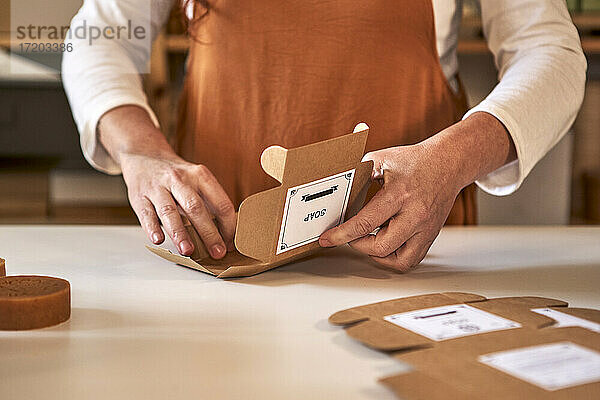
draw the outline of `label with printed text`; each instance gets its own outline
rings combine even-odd
[[[318,240],[321,234],[327,230],[342,223],[344,219],[355,173],[354,169],[288,189],[286,199],[277,247],[276,255]]]
[[[519,323],[512,321],[465,304],[458,304],[418,310],[385,316],[384,320],[412,331],[433,340],[438,341],[488,332],[522,327]]]
[[[553,391],[588,383],[600,381],[600,353],[571,342],[559,342],[493,353],[479,356],[478,361],[482,363],[549,391]]]
[[[561,327],[581,327],[592,331],[600,334],[600,324],[592,321],[587,320],[568,314],[549,308],[537,308],[531,310],[531,311],[544,315],[553,319],[556,321],[556,324],[552,326],[556,328]]]

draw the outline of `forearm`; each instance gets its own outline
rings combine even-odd
[[[149,106],[138,73],[146,71],[146,66],[150,56],[150,39],[154,39],[168,16],[173,0],[122,0],[118,1],[86,0],[71,23],[71,32],[80,29],[84,26],[99,28],[131,25],[144,27],[146,36],[143,40],[125,35],[112,38],[103,36],[91,44],[89,38],[69,33],[64,41],[72,46],[72,51],[64,53],[61,68],[62,80],[80,135],[81,148],[86,159],[95,168],[108,174],[118,174],[122,172],[117,163],[100,143],[97,135],[99,118],[118,106],[125,105],[137,105],[145,109],[151,116],[154,123],[158,126],[158,122]]]
[[[514,145],[508,132],[499,120],[490,114],[482,112],[478,112],[438,133],[421,143],[424,147],[434,154],[435,159],[439,160],[439,167],[448,171],[449,181],[459,189],[464,187],[485,176],[491,172],[516,159],[516,153]]]
[[[161,131],[156,127],[147,112],[143,108],[133,105],[125,105],[113,109],[104,114],[100,119],[98,125],[98,133],[100,142],[106,149],[112,158],[120,165],[122,166],[123,158],[128,155],[142,154],[146,156],[156,157],[160,157],[164,159],[175,159],[177,156]]]

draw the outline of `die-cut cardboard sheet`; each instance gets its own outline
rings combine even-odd
[[[506,329],[523,328],[540,328],[552,325],[554,321],[550,318],[531,311],[532,308],[549,307],[566,307],[567,303],[560,300],[536,297],[512,297],[489,299],[476,294],[468,293],[449,292],[415,296],[386,301],[352,308],[335,313],[328,320],[333,324],[347,326],[346,331],[348,335],[372,348],[385,351],[399,351],[414,348],[434,347],[441,342],[426,335],[426,327],[421,331],[392,323],[388,317],[420,310],[432,310],[431,314],[415,315],[414,320],[428,322],[440,313],[437,309],[455,305],[467,305],[473,314],[472,309],[480,310],[483,318],[489,313],[508,321],[504,326],[500,320],[498,328]],[[464,326],[465,333],[477,333],[478,327]],[[449,309],[442,312],[457,314],[459,310]],[[455,323],[448,319],[445,323]],[[421,334],[416,332],[425,332]]]
[[[489,299],[475,294],[450,292],[430,294],[397,299],[355,307],[335,313],[329,319],[331,323],[344,326],[350,336],[368,346],[383,351],[413,367],[411,372],[381,379],[398,397],[406,400],[437,399],[600,399],[600,324],[600,310],[569,308],[566,302],[555,299],[535,297],[510,297]],[[554,370],[554,376],[548,366],[556,365],[565,367],[566,371]],[[447,335],[436,338],[430,331],[437,330]],[[502,369],[502,362],[508,363],[508,369]],[[457,331],[462,331],[462,335],[452,335]],[[581,354],[591,357],[583,360]],[[597,374],[590,369],[598,368]],[[554,315],[556,320],[547,316]]]
[[[440,400],[444,399],[501,400],[546,400],[591,400],[600,398],[600,386],[598,360],[600,356],[600,335],[580,326],[537,330],[529,329],[519,329],[486,333],[476,337],[466,337],[449,341],[440,346],[402,354],[398,353],[394,357],[409,364],[415,369],[411,372],[385,378],[379,380],[389,388],[400,398],[409,400],[420,399]],[[499,353],[513,353],[524,352],[526,357],[516,361],[517,367],[529,369],[532,376],[537,368],[537,382],[494,367],[485,362],[486,358],[493,358]],[[573,355],[567,353],[561,358],[561,349],[564,345],[589,352],[594,359],[583,363],[561,366],[556,364],[576,361],[577,354]],[[551,353],[535,355],[536,350],[541,352],[544,348],[551,348]],[[560,380],[566,381],[566,387],[553,388],[552,384],[561,384]],[[551,367],[557,367],[558,376],[552,376]],[[582,375],[583,382],[578,382],[577,375]],[[548,381],[549,387],[544,387],[544,380]],[[577,370],[583,368],[588,370]]]
[[[150,251],[169,261],[222,278],[249,276],[268,270],[319,251],[318,236],[326,230],[341,223],[356,214],[364,203],[371,181],[373,161],[361,162],[368,136],[368,128],[346,135],[289,150],[279,146],[271,146],[263,151],[260,162],[264,171],[282,184],[277,187],[250,196],[242,202],[238,211],[235,239],[235,251],[229,252],[222,260],[215,260],[210,257],[198,235],[189,222],[183,219],[194,243],[195,251],[190,258],[176,254],[162,248],[147,246]]]

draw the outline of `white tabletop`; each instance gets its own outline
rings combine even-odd
[[[72,320],[56,327],[36,331],[0,332],[0,400],[79,399],[393,399],[393,395],[376,382],[377,378],[402,371],[407,367],[348,338],[342,329],[328,325],[328,315],[348,307],[399,297],[441,291],[466,291],[488,296],[535,295],[565,299],[575,306],[600,308],[600,228],[525,228],[445,228],[419,270],[403,276],[374,268],[369,261],[344,247],[249,278],[223,281],[196,271],[173,265],[146,251],[144,234],[138,227],[44,227],[0,226],[0,257],[6,258],[8,274],[43,274],[67,278],[72,284]]]

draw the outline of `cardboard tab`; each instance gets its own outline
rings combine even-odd
[[[172,262],[223,278],[247,276],[257,274],[311,254],[319,250],[318,237],[327,230],[356,215],[364,203],[369,186],[373,165],[373,161],[361,162],[368,135],[368,126],[361,124],[366,128],[350,134],[292,149],[286,149],[280,146],[272,146],[264,150],[261,159],[261,166],[266,173],[279,181],[281,186],[249,196],[241,203],[238,214],[234,243],[236,249],[220,260],[212,260],[190,222],[184,217],[184,223],[194,243],[195,251],[192,257],[184,257],[156,247],[146,247],[155,254]]]

